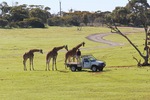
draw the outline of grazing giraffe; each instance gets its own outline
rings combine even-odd
[[[67,61],[68,58],[70,63],[70,57],[73,57],[73,61],[76,55],[77,50],[82,46],[86,45],[85,44],[85,42],[83,42],[81,43],[67,52],[65,56],[65,63],[66,65]]]
[[[58,53],[57,52],[62,49],[65,48],[68,52],[68,46],[67,45],[63,45],[65,46],[55,47],[49,52],[48,53],[46,57],[46,69],[44,70],[48,71],[46,70],[50,70],[50,65],[49,64],[52,57],[53,62],[52,60],[52,70],[54,70],[54,65],[55,63],[55,68],[57,71],[56,61]]]
[[[42,49],[32,49],[30,50],[28,51],[30,52],[26,52],[23,56],[23,60],[24,70],[26,71],[27,70],[26,66],[26,62],[28,58],[30,61],[30,71],[32,66],[32,70],[34,70],[33,64],[34,52],[39,52],[43,54],[43,53]]]

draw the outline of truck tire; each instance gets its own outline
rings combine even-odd
[[[92,66],[91,70],[94,72],[98,71],[97,70],[97,66]]]
[[[75,72],[77,68],[75,67],[77,66],[71,66],[71,71],[74,72]]]

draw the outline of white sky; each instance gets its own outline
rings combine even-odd
[[[0,3],[4,1],[8,3],[10,6],[14,3],[12,2],[18,2],[19,4],[20,6],[20,4],[37,5],[42,5],[47,6],[51,8],[51,13],[58,13],[59,11],[59,1],[61,1],[62,11],[66,11],[66,12],[70,10],[71,9],[75,10],[88,11],[99,11],[97,10],[104,11],[110,11],[114,10],[116,6],[125,6],[128,2],[128,0],[0,0]],[[150,0],[148,0],[149,5],[150,4]]]

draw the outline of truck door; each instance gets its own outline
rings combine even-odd
[[[91,62],[87,59],[85,58],[83,61],[83,68],[90,68],[91,66]]]

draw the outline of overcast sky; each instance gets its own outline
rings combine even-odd
[[[4,1],[6,1],[9,5],[13,5],[15,1],[16,2],[20,3],[19,4],[20,6],[20,4],[37,5],[42,5],[47,6],[51,8],[51,13],[55,13],[59,12],[59,2],[61,2],[62,10],[62,11],[66,11],[66,12],[70,10],[71,9],[75,10],[88,11],[99,11],[97,10],[106,11],[110,11],[114,10],[116,6],[125,6],[128,2],[128,0],[0,0],[0,3]],[[148,0],[149,5],[150,4],[150,0]]]

